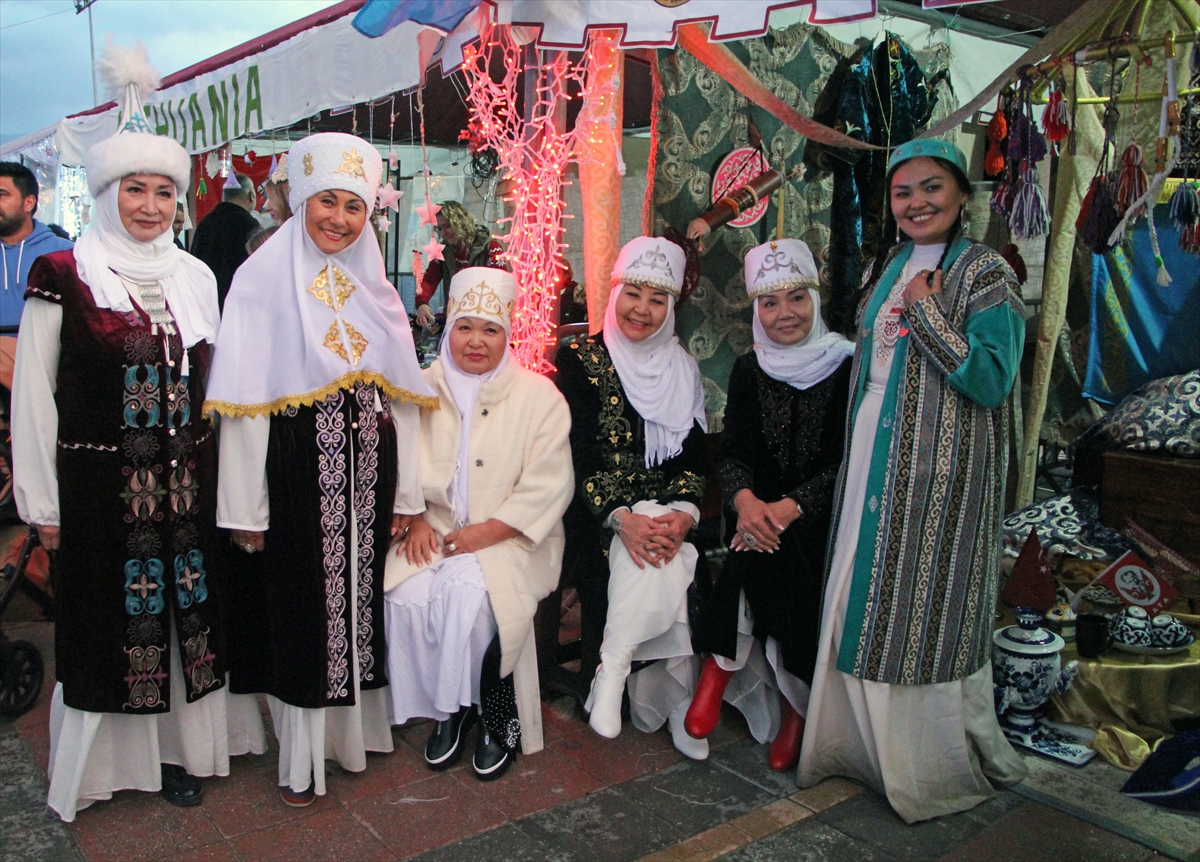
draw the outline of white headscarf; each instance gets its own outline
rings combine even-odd
[[[447,300],[447,316],[439,358],[447,384],[460,415],[460,435],[454,475],[449,490],[457,530],[469,522],[468,471],[464,468],[469,456],[469,441],[480,387],[499,376],[509,361],[510,349],[506,348],[495,368],[483,374],[466,373],[457,365],[449,346],[449,337],[453,324],[460,318],[471,317],[501,325],[507,334],[511,334],[511,312],[515,299],[516,281],[508,271],[481,267],[471,267],[459,271],[452,277]]]
[[[759,304],[763,296],[754,298],[752,326],[755,352],[760,366],[769,377],[801,390],[810,388],[833,374],[846,358],[853,355],[854,345],[840,334],[829,331],[821,316],[821,301],[819,291],[813,288],[807,288],[813,307],[813,322],[809,332],[798,344],[782,345],[768,338],[759,317]]]
[[[118,273],[134,280],[159,282],[168,306],[175,318],[184,346],[189,347],[202,340],[215,344],[220,319],[215,278],[207,266],[175,246],[170,228],[149,242],[139,241],[128,233],[121,221],[118,206],[119,178],[103,188],[95,199],[93,222],[75,244],[74,251],[78,275],[90,288],[97,307],[124,313],[135,311],[131,295]]]
[[[448,344],[449,323],[447,326],[444,346],[439,356],[447,384],[461,417],[460,433],[455,470],[449,491],[454,513],[456,530],[469,523],[469,491],[468,484],[469,470],[464,469],[469,456],[469,442],[478,395],[482,385],[498,377],[506,367],[511,351],[506,348],[495,368],[483,374],[473,374],[461,370],[455,361]]]
[[[642,341],[631,341],[621,332],[616,315],[616,302],[625,285],[620,283],[611,290],[604,320],[604,340],[623,388],[632,405],[645,422],[645,466],[652,467],[680,453],[685,439],[696,421],[707,432],[704,395],[697,362],[683,347],[675,333],[675,296],[667,294],[668,311],[662,327]]]
[[[386,279],[383,258],[369,222],[351,246],[331,256],[321,251],[307,232],[307,198],[293,206],[295,213],[236,272],[226,302],[205,407],[227,415],[267,415],[291,407],[312,404],[339,390],[361,382],[377,384],[388,396],[436,409],[437,399],[423,379],[416,358],[408,316],[396,290]],[[316,162],[305,181],[312,192],[348,188],[363,197],[369,212],[375,201],[374,189],[363,183],[362,170],[350,175],[344,168],[365,168],[377,179],[379,154],[369,143],[347,135],[313,135],[292,147],[293,159],[302,156],[307,170]]]

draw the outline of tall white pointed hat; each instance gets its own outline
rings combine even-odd
[[[149,61],[145,46],[139,39],[134,46],[115,45],[110,33],[96,67],[108,95],[117,100],[120,111],[117,132],[112,136],[93,145],[86,154],[85,161],[89,190],[94,198],[113,182],[131,174],[153,174],[167,176],[173,181],[180,197],[186,196],[190,175],[190,158],[182,146],[169,137],[157,135],[145,116],[143,101],[159,87],[161,79]]]

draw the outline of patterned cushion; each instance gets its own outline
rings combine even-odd
[[[1161,451],[1178,456],[1200,457],[1200,369],[1183,374],[1152,381],[1124,398],[1094,429],[1095,436],[1110,447],[1144,451]]]
[[[1017,558],[1032,526],[1035,528],[1048,560],[1056,561],[1064,555],[1086,560],[1115,559],[1134,547],[1128,537],[1100,523],[1098,502],[1092,492],[1084,488],[1073,488],[1066,494],[1036,503],[1012,513],[1004,519],[1002,530],[1003,554],[1008,557]]]

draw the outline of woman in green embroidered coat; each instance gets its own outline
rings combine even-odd
[[[909,823],[974,807],[994,793],[989,779],[1007,785],[1023,779],[1026,768],[1001,733],[993,708],[990,641],[997,588],[999,537],[1008,449],[1009,395],[1017,374],[1024,336],[1021,298],[1013,273],[996,253],[959,235],[969,189],[964,155],[950,143],[917,139],[894,153],[888,177],[892,217],[910,241],[897,244],[865,282],[869,287],[861,309],[847,432],[848,455],[839,478],[818,656],[799,768],[799,783],[807,788],[831,774],[855,778],[886,794],[894,810]]]

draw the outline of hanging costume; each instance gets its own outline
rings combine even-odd
[[[745,282],[753,302],[754,351],[737,359],[731,376],[717,468],[726,510],[726,545],[736,536],[738,516],[733,500],[745,488],[767,504],[787,498],[797,503],[802,514],[780,534],[780,547],[771,555],[755,550],[731,551],[698,626],[697,647],[712,654],[721,670],[738,672],[729,682],[724,698],[742,709],[758,742],[775,738],[779,723],[778,690],[801,717],[805,714],[816,655],[827,537],[836,476],[843,457],[844,423],[853,347],[843,336],[829,332],[822,319],[817,269],[807,246],[799,240],[783,239],[752,248],[745,257]],[[790,291],[806,287],[812,304],[812,325],[807,335],[795,345],[779,345],[768,337],[759,319],[759,304],[766,294]]]
[[[538,603],[558,585],[564,539],[562,520],[573,490],[569,437],[570,410],[550,381],[519,366],[507,351],[495,369],[478,376],[458,368],[447,342],[456,320],[466,317],[497,323],[508,332],[517,287],[512,275],[502,270],[474,267],[459,271],[451,283],[442,355],[423,375],[440,399],[441,410],[421,412],[420,447],[425,518],[440,538],[465,526],[497,519],[521,534],[472,553],[443,556],[441,548],[427,567],[410,563],[403,554],[389,554],[386,572],[386,615],[391,662],[393,722],[398,724],[417,716],[446,721],[461,708],[480,703],[487,730],[511,752],[519,742],[525,755],[542,750],[542,725],[533,620]],[[497,667],[485,668],[492,639],[498,639]]]
[[[935,267],[944,247],[901,244],[893,250],[859,314],[859,339],[852,372],[853,390],[847,425],[848,456],[838,483],[818,657],[799,768],[799,784],[807,788],[830,774],[855,778],[886,794],[894,810],[909,823],[973,807],[993,794],[989,778],[1006,785],[1022,779],[1026,768],[1001,733],[994,711],[990,650],[997,585],[1004,480],[1007,465],[1010,392],[1017,374],[1024,334],[1021,297],[1010,268],[988,247],[958,238],[945,256],[942,292],[903,307],[903,289],[917,272]],[[945,148],[952,161],[957,150],[944,142],[924,140],[897,150],[892,166],[923,153],[915,146]]]
[[[334,757],[350,772],[365,769],[365,751],[392,750],[387,711],[382,575],[392,514],[422,511],[415,445],[419,405],[436,409],[437,399],[421,379],[405,311],[394,288],[386,282],[378,242],[367,227],[348,248],[329,256],[317,248],[306,227],[306,201],[323,190],[338,189],[356,193],[371,212],[383,166],[375,148],[350,134],[310,135],[290,150],[290,203],[295,214],[237,271],[228,297],[205,407],[221,414],[221,462],[217,514],[219,527],[267,533],[262,555],[235,554],[231,609],[231,690],[240,693],[267,693],[280,745],[280,785],[301,793],[314,781],[317,795],[325,793],[323,760]]]
[[[117,204],[122,177],[132,174],[165,175],[185,195],[191,171],[188,156],[175,141],[148,133],[136,84],[125,86],[125,125],[112,137],[91,147],[86,158],[94,220],[74,249],[41,257],[31,270],[18,346],[13,396],[15,493],[20,514],[27,523],[61,528],[57,560],[55,650],[57,681],[51,707],[50,806],[68,823],[77,811],[122,789],[160,790],[163,764],[179,765],[194,777],[229,774],[225,680],[229,657],[223,625],[227,590],[215,543],[215,439],[200,407],[219,320],[215,282],[208,268],[174,246],[169,228],[148,243],[135,239],[123,226]],[[233,753],[265,750],[260,736],[237,743]]]
[[[565,519],[575,580],[581,599],[585,631],[604,630],[601,661],[593,691],[600,689],[601,673],[614,673],[622,678],[609,686],[605,704],[620,706],[620,691],[631,660],[665,659],[628,678],[634,724],[644,731],[656,730],[681,707],[685,711],[696,675],[689,631],[687,593],[701,555],[686,541],[672,562],[657,569],[654,578],[644,577],[613,530],[612,514],[623,507],[652,518],[667,511],[687,512],[698,523],[707,470],[704,403],[698,368],[675,336],[673,310],[683,279],[684,251],[661,238],[639,237],[626,245],[617,259],[603,333],[559,349],[557,383],[572,411],[571,444],[577,492]],[[667,292],[668,312],[661,328],[641,342],[630,341],[619,329],[615,309],[623,284],[642,285]],[[619,733],[619,711],[616,721],[601,722],[606,736]],[[682,734],[682,711],[675,723]],[[593,698],[588,699],[597,726]],[[690,746],[695,757],[700,747]]]

